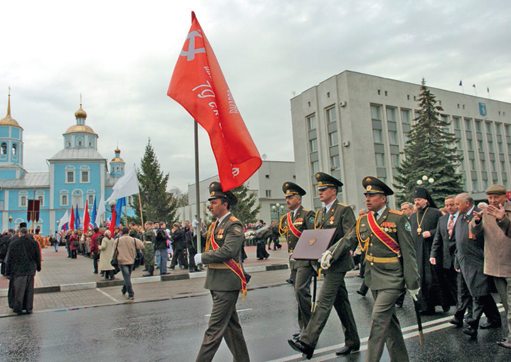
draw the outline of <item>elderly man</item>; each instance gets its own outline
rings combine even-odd
[[[486,211],[474,212],[474,218],[470,225],[471,231],[475,236],[484,235],[484,274],[493,276],[497,289],[506,312],[508,329],[506,340],[497,343],[502,347],[511,348],[511,311],[509,307],[511,300],[511,265],[509,260],[511,259],[511,239],[500,229],[509,223],[509,214],[511,211],[511,204],[506,198],[506,188],[502,185],[493,185],[485,191],[488,196],[489,204]],[[500,326],[495,321],[494,327]]]
[[[409,219],[414,212],[414,204],[413,204],[409,202],[405,202],[401,204],[401,212],[403,212]]]

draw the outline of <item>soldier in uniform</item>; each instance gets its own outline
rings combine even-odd
[[[223,191],[220,182],[212,182],[209,187],[210,195],[209,199],[210,203],[209,208],[212,215],[216,220],[210,227],[208,231],[205,252],[201,254],[196,254],[194,258],[196,264],[208,264],[205,287],[210,290],[213,301],[213,305],[210,319],[196,362],[212,361],[214,356],[223,338],[233,355],[235,361],[242,362],[249,361],[248,351],[236,309],[236,303],[241,290],[246,295],[246,280],[241,263],[241,251],[244,239],[243,224],[229,212],[229,208],[236,204],[237,200],[234,194],[229,191]]]
[[[419,275],[414,244],[411,233],[411,227],[407,217],[400,211],[390,210],[386,205],[387,197],[394,192],[384,183],[377,178],[368,176],[362,182],[365,189],[366,205],[370,212],[357,220],[356,228],[325,253],[321,260],[322,268],[334,267],[337,262],[358,243],[362,250],[366,252],[365,267],[365,282],[372,291],[375,302],[373,308],[370,333],[368,343],[368,347],[365,362],[379,361],[382,355],[384,346],[386,343],[391,360],[404,362],[409,360],[400,325],[395,312],[395,301],[407,289],[415,301],[419,292]]]
[[[344,278],[347,271],[354,269],[354,263],[351,254],[347,252],[339,256],[338,260],[326,274],[314,312],[306,328],[296,340],[287,340],[292,348],[305,354],[309,360],[312,356],[320,335],[329,317],[332,307],[334,307],[342,323],[345,339],[345,346],[336,354],[344,355],[360,349],[360,340],[349,300]],[[356,221],[353,211],[350,207],[337,201],[337,191],[343,186],[342,182],[327,174],[319,172],[315,175],[318,182],[319,197],[325,206],[317,212],[315,216],[314,229],[336,228],[332,243],[340,239],[352,228]]]
[[[154,272],[154,245],[153,240],[154,242],[155,234],[153,228],[153,223],[149,221],[145,223],[144,244],[144,263],[147,269],[147,273],[142,276],[145,277],[153,276]]]
[[[316,273],[315,268],[319,266],[317,262],[305,260],[295,260],[290,257],[304,229],[314,229],[314,212],[303,208],[302,204],[302,196],[306,194],[305,190],[293,182],[285,182],[282,188],[286,198],[287,207],[291,211],[283,215],[278,225],[274,225],[274,232],[286,237],[290,259],[290,269],[295,272],[294,283],[294,287],[296,298],[298,305],[298,321],[300,332],[292,335],[297,338],[301,332],[305,329],[312,315],[310,286],[312,278]]]

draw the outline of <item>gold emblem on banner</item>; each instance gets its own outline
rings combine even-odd
[[[309,240],[309,245],[311,246],[315,244],[317,240],[316,238],[313,238]]]

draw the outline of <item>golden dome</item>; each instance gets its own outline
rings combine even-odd
[[[90,126],[86,125],[77,125],[79,124],[69,127],[68,129],[64,134],[64,135],[72,133],[87,133],[92,134],[97,136],[97,135]]]
[[[11,117],[10,97],[10,93],[9,92],[8,99],[8,104],[7,113],[6,117],[0,120],[0,125],[13,126],[21,128],[18,123],[15,119]]]
[[[121,152],[121,150],[117,147],[114,151],[115,154],[120,154]]]
[[[87,114],[82,108],[82,104],[80,104],[80,106],[79,110],[75,112],[75,117],[77,118],[81,118],[85,119],[87,118]]]
[[[125,162],[122,158],[118,157],[114,157],[111,161],[112,162],[116,162],[125,163]]]

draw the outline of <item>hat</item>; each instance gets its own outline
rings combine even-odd
[[[493,194],[502,195],[506,195],[506,190],[505,186],[496,184],[489,187],[485,192],[488,195]]]
[[[210,196],[208,199],[208,201],[215,199],[222,198],[229,202],[229,206],[233,206],[237,203],[237,199],[235,195],[230,191],[223,191],[222,188],[221,184],[215,181],[210,184],[209,188]]]
[[[395,194],[394,193],[394,191],[382,181],[375,177],[370,176],[366,176],[362,181],[362,184],[364,188],[365,189],[364,194],[382,194],[387,196]]]
[[[306,191],[302,188],[296,184],[292,182],[285,182],[282,187],[282,189],[285,194],[286,198],[290,196],[298,195],[302,196],[306,194]]]
[[[19,226],[21,228],[25,227],[26,228],[27,227],[27,223],[25,222],[21,222]]]
[[[429,192],[426,188],[420,187],[416,187],[414,190],[413,195],[414,200],[416,198],[426,199],[429,203],[430,206],[434,208],[438,208],[437,207]]]
[[[327,174],[322,172],[318,172],[315,176],[317,181],[318,181],[318,190],[323,190],[329,187],[339,188],[343,186],[343,183],[335,178]]]

